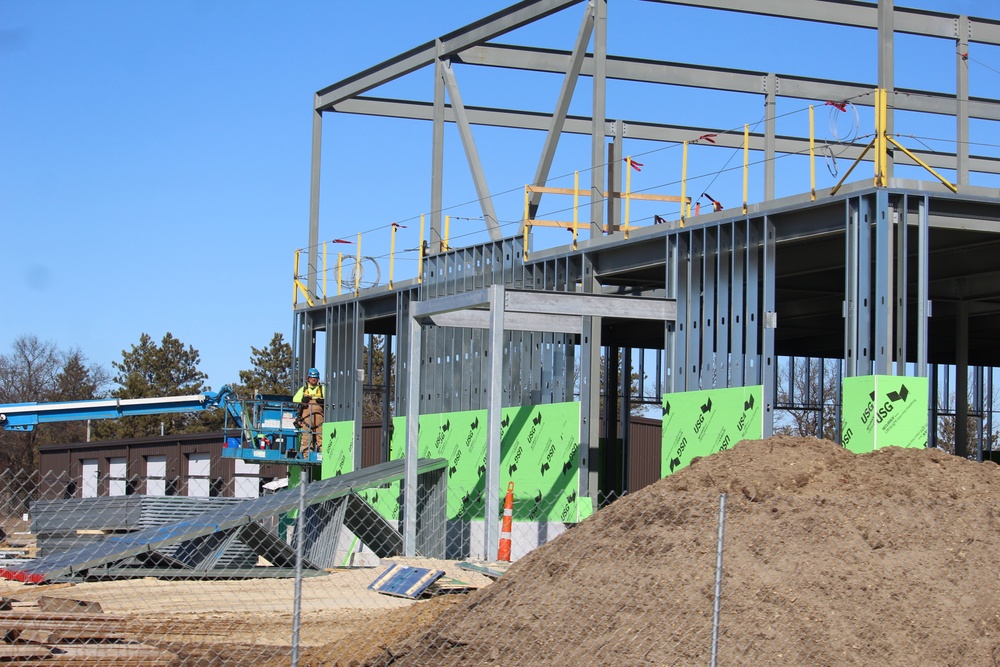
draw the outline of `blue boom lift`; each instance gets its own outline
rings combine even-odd
[[[142,415],[193,412],[218,408],[224,410],[224,422],[225,446],[222,453],[223,458],[243,459],[249,461],[301,466],[314,466],[322,464],[321,454],[314,452],[305,457],[299,457],[298,442],[303,433],[297,426],[298,406],[287,396],[257,395],[251,399],[240,399],[226,386],[218,392],[205,392],[201,394],[171,397],[128,399],[103,399],[65,402],[0,404],[0,428],[10,431],[32,431],[36,425],[45,423],[117,418]]]

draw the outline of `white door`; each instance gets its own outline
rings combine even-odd
[[[146,495],[157,496],[164,496],[166,492],[166,455],[151,455],[146,457]]]
[[[188,455],[188,469],[187,473],[188,477],[188,496],[208,497],[210,494],[210,454],[206,453],[193,453]]]
[[[256,498],[260,496],[259,475],[259,464],[252,463],[239,459],[235,459],[234,496],[238,498]]]
[[[81,488],[82,497],[97,497],[98,493],[99,468],[97,459],[81,459],[82,475],[82,490]]]
[[[123,457],[112,457],[108,459],[109,463],[109,496],[122,496],[126,495],[127,458]]]

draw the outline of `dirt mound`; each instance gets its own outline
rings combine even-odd
[[[1000,469],[995,465],[968,462],[934,450],[887,449],[859,457],[828,441],[780,437],[741,443],[732,450],[694,462],[690,467],[618,502],[516,563],[502,579],[445,610],[428,626],[416,628],[406,641],[388,642],[373,665],[526,664],[708,664],[711,655],[721,492],[726,494],[724,548],[717,648],[718,664],[857,665],[990,665],[1000,658],[1000,582],[992,570],[1000,558]],[[309,663],[334,665],[336,653],[327,652],[328,660]]]

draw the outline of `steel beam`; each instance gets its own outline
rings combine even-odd
[[[436,58],[446,59],[476,44],[482,43],[586,0],[525,0],[513,6],[500,11],[431,42],[426,43],[316,92],[315,107],[317,111],[327,111],[338,102],[360,95],[369,90],[433,63]]]
[[[558,142],[562,133],[569,107],[580,73],[594,26],[594,0],[590,0],[587,5],[569,61],[564,71],[565,75],[541,152],[533,183],[539,186],[546,184]],[[536,192],[530,195],[528,216],[534,219],[543,193]]]
[[[608,79],[667,85],[760,95],[761,91],[760,81],[768,74],[762,71],[735,69],[608,55],[606,68]],[[500,44],[484,44],[472,48],[460,55],[457,60],[468,65],[508,68],[529,71],[563,73],[571,66],[571,54],[565,51]],[[859,106],[872,106],[871,92],[878,83],[852,82],[821,79],[777,72],[778,97],[811,100],[823,99],[848,100]],[[955,114],[955,96],[929,90],[896,88],[897,95],[893,102],[895,109],[951,115]],[[970,103],[970,117],[1000,121],[1000,103],[986,98],[971,98]],[[583,60],[580,76],[593,76],[592,57],[588,55]]]
[[[877,10],[875,4],[864,4],[851,0],[648,0],[665,4],[693,6],[714,9],[872,29],[878,29]],[[944,38],[952,37],[954,29],[951,15],[935,12],[898,7],[894,23],[896,32]],[[981,38],[995,44],[1000,43],[1000,34],[992,23],[986,25],[993,30],[985,30]]]
[[[676,143],[691,139],[707,132],[716,134],[714,147],[734,149],[742,148],[743,137],[725,129],[702,128],[620,120],[627,126],[629,139]],[[347,113],[429,121],[433,120],[433,106],[426,102],[369,98],[357,98],[338,105],[336,110]],[[467,107],[466,111],[470,124],[530,130],[547,131],[552,117],[546,113],[488,108]],[[774,150],[779,153],[807,154],[809,146],[808,139],[783,136],[774,136]],[[935,169],[955,169],[955,156],[922,150],[910,150],[913,154]],[[969,158],[969,169],[974,172],[1000,173],[1000,157],[977,156]],[[592,124],[591,118],[568,116],[564,126],[564,133],[590,135]],[[752,133],[750,137],[750,150],[761,151],[766,150],[766,134]],[[861,155],[864,145],[846,146],[840,157],[847,162]],[[896,155],[896,163],[911,165],[917,164],[904,155]],[[445,108],[445,122],[455,122],[451,109]],[[871,161],[870,152],[865,161]]]
[[[466,155],[467,160],[474,183],[488,233],[492,241],[499,241],[503,236],[499,228],[498,220],[474,139],[455,76],[450,64],[446,62],[441,69],[455,119]]]

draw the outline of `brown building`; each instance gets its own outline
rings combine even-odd
[[[222,432],[191,434],[42,446],[39,453],[40,499],[128,495],[260,497],[264,484],[286,476],[286,468],[280,465],[247,463],[241,460],[221,458],[224,440]]]

